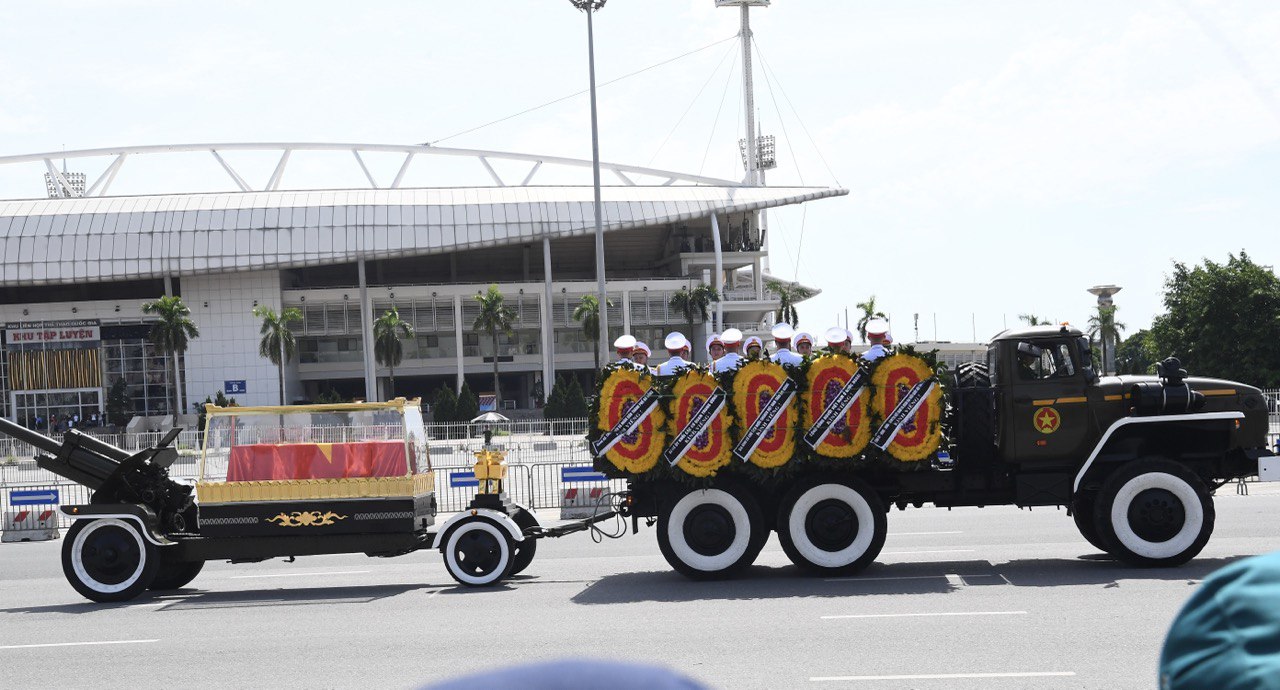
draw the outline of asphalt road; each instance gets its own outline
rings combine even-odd
[[[1244,556],[1280,549],[1280,486],[1264,485],[1242,498],[1228,486],[1217,499],[1217,532],[1199,559],[1174,570],[1133,570],[1097,554],[1078,536],[1064,511],[1001,508],[892,512],[890,534],[879,562],[854,579],[801,578],[773,538],[747,577],[727,582],[695,583],[670,572],[658,550],[652,529],[596,545],[584,533],[542,542],[530,570],[501,587],[484,590],[456,588],[433,551],[386,560],[346,555],[240,565],[210,563],[189,589],[119,605],[96,605],[79,598],[60,574],[59,542],[0,545],[0,687],[148,687],[181,683],[198,687],[410,687],[495,666],[573,656],[657,662],[717,688],[1153,688],[1161,640],[1181,604],[1208,573]]]

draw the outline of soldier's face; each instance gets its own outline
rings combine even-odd
[[[761,351],[761,347],[753,346],[747,349],[747,354],[751,357],[758,357]]]
[[[807,341],[803,341],[797,345],[797,352],[803,356],[807,356],[811,353],[812,349],[812,344]]]
[[[717,344],[713,344],[710,348],[710,353],[713,358],[718,358],[722,357],[725,353],[725,349],[723,345]]]
[[[648,359],[648,355],[643,352],[635,352],[633,356],[633,361],[639,364],[647,364]]]

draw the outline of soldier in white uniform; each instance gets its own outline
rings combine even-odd
[[[797,355],[802,359],[811,355],[814,342],[814,337],[807,332],[796,332],[793,337],[793,344]]]
[[[653,368],[648,363],[651,353],[649,346],[642,341],[637,341],[633,349],[632,359],[635,363],[644,367],[652,372]]]
[[[708,338],[706,342],[706,350],[708,354],[710,363],[714,366],[714,362],[724,356],[725,348],[722,340],[720,334],[712,333]]]
[[[746,359],[762,359],[764,356],[764,344],[762,339],[756,336],[750,336],[745,339],[743,347]]]
[[[657,367],[657,374],[661,376],[672,376],[694,364],[684,358],[690,351],[690,344],[686,337],[680,332],[671,332],[664,340],[664,345],[669,355],[669,359]]]
[[[739,351],[742,342],[743,334],[737,328],[729,328],[721,334],[721,340],[726,351],[723,357],[715,361],[712,367],[712,373],[723,373],[736,369],[744,359]]]
[[[825,333],[825,338],[828,350],[835,352],[851,353],[851,345],[848,331],[841,327],[835,326],[828,329]]]
[[[892,342],[889,332],[889,325],[887,320],[877,318],[869,320],[865,326],[868,341],[872,346],[860,357],[870,363],[875,361],[889,354],[888,349]]]
[[[795,334],[791,326],[784,322],[774,326],[771,332],[774,339],[777,350],[770,359],[774,362],[787,366],[798,366],[803,362],[803,357],[791,351],[791,340]]]
[[[637,368],[636,362],[632,358],[637,340],[631,334],[625,334],[618,337],[613,344],[617,357],[615,364],[623,364]]]

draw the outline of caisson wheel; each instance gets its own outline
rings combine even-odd
[[[657,526],[659,547],[666,560],[676,570],[689,578],[702,580],[729,577],[749,566],[758,554],[768,533],[765,528],[758,503],[748,490],[736,486],[691,491],[660,513]]]
[[[515,575],[526,569],[534,559],[537,543],[537,539],[527,538],[522,541],[513,543],[514,552],[512,559],[513,563],[509,575]],[[523,508],[519,508],[514,514],[512,519],[521,530],[539,526],[537,519],[531,512]]]
[[[449,533],[443,546],[445,565],[451,576],[459,583],[470,586],[486,586],[494,584],[506,576],[512,567],[513,541],[505,529],[486,518],[472,516],[456,525]]]
[[[163,560],[159,566],[156,574],[149,588],[154,591],[176,590],[190,583],[203,569],[205,561],[168,562]]]
[[[136,524],[131,521],[113,518],[76,521],[68,531],[63,544],[62,555],[63,571],[73,588],[88,599],[100,602],[117,602],[132,599],[150,586],[160,565],[156,546],[144,538]]]
[[[1076,526],[1082,537],[1090,544],[1099,550],[1106,551],[1107,549],[1098,534],[1095,519],[1096,492],[1083,492],[1076,495],[1072,500],[1072,516]]]
[[[1109,552],[1129,564],[1148,566],[1176,566],[1187,562],[1201,551],[1211,536],[1215,519],[1214,506],[1208,488],[1199,477],[1183,465],[1168,460],[1144,459],[1131,462],[1117,470],[1105,481],[1097,499],[1094,514],[1098,536]]]
[[[863,482],[853,477],[836,482],[816,479],[799,484],[789,492],[780,505],[777,530],[782,547],[793,563],[807,571],[823,575],[856,573],[872,563],[883,547],[887,531],[886,511],[878,494]]]

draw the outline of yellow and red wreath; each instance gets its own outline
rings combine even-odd
[[[619,469],[633,473],[643,473],[653,468],[663,450],[665,439],[664,424],[665,416],[659,404],[631,433],[622,437],[604,456]],[[603,382],[600,389],[599,410],[595,426],[602,431],[609,431],[635,403],[647,392],[654,382],[637,370],[625,367],[620,367],[613,370]]]
[[[919,461],[931,456],[939,447],[942,437],[939,421],[942,413],[942,392],[940,387],[935,387],[912,416],[895,436],[886,450],[895,459],[905,462]],[[895,354],[880,361],[872,376],[872,382],[876,389],[873,405],[874,412],[882,419],[893,411],[898,402],[918,383],[926,380],[934,375],[932,368],[923,360],[916,356],[905,354]]]
[[[803,425],[806,430],[811,427],[822,414],[828,404],[854,375],[858,368],[857,363],[849,357],[835,354],[824,354],[810,361],[807,376],[807,387],[803,395],[804,403]],[[818,454],[827,457],[844,459],[857,456],[868,445],[872,429],[868,413],[870,396],[864,391],[850,406],[844,415],[836,423],[821,444],[815,449]]]
[[[718,414],[711,419],[705,431],[698,435],[676,466],[691,476],[702,477],[713,476],[719,468],[729,464],[731,457],[731,443],[728,432],[732,420],[726,404]],[[668,434],[673,437],[688,424],[691,417],[708,399],[717,386],[717,380],[707,372],[690,368],[678,377],[672,389],[671,412],[668,424]]]
[[[743,433],[757,420],[761,410],[782,386],[787,379],[787,373],[781,365],[769,361],[753,360],[746,363],[737,370],[733,384],[733,394],[734,408],[740,421],[740,428]],[[748,460],[761,468],[778,467],[788,462],[794,455],[796,439],[795,427],[798,420],[798,395],[783,410]]]

